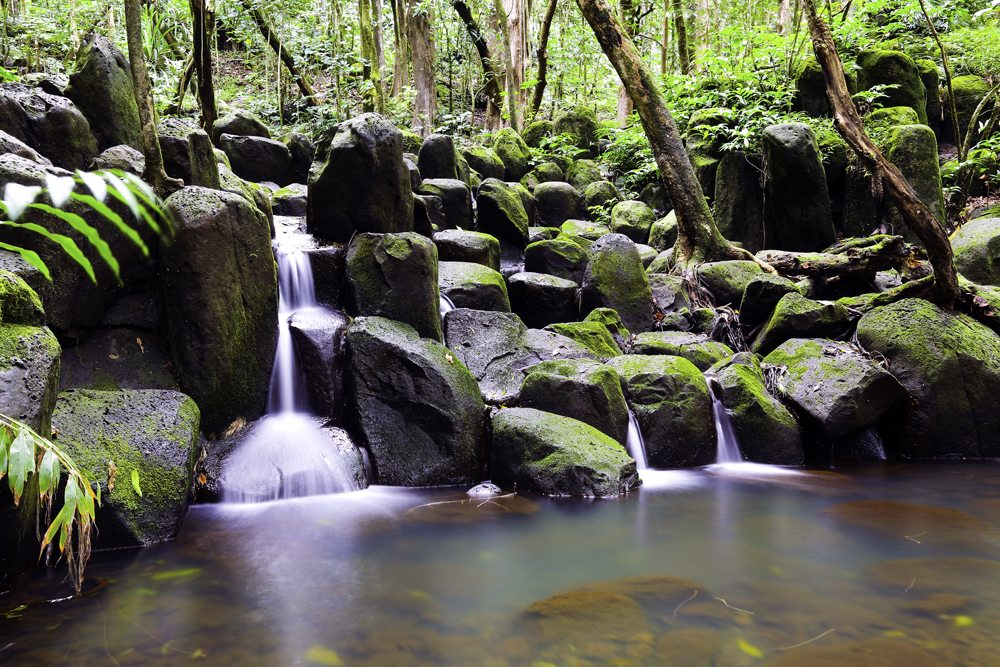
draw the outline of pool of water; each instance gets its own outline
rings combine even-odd
[[[864,464],[832,471],[783,471],[761,467],[715,467],[694,471],[645,471],[643,489],[616,500],[554,499],[526,494],[469,498],[462,489],[405,489],[378,487],[354,493],[256,504],[193,507],[178,540],[143,549],[93,554],[87,571],[86,596],[62,602],[44,602],[68,594],[63,568],[32,573],[0,600],[0,665],[347,665],[474,665],[478,667],[604,665],[739,666],[1000,665],[1000,496],[1000,464],[992,462]]]

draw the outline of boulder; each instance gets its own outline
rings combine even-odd
[[[445,220],[445,227],[449,229],[467,229],[471,227],[473,222],[471,191],[468,185],[458,179],[433,179],[425,178],[420,185],[419,192],[424,195],[431,195],[441,199]]]
[[[347,249],[340,245],[331,245],[304,250],[304,253],[308,256],[313,278],[317,304],[336,310],[343,308],[343,295],[346,271],[346,259]]]
[[[411,191],[415,194],[419,193],[419,188],[422,182],[422,178],[416,164],[416,159],[411,159],[408,157],[404,156],[403,163],[410,176],[410,181]]]
[[[682,277],[659,273],[653,273],[648,276],[652,294],[656,305],[665,313],[671,313],[692,307],[688,286]]]
[[[661,252],[672,248],[676,243],[678,232],[676,213],[672,211],[665,216],[665,217],[655,221],[650,228],[647,243],[652,247]]]
[[[919,71],[912,58],[904,53],[890,50],[864,50],[857,54],[856,61],[859,67],[858,74],[858,90],[868,90],[877,85],[895,85],[895,88],[885,90],[886,99],[881,100],[884,107],[905,106],[912,108],[918,115],[919,123],[926,124],[928,120],[926,113],[925,90]]]
[[[229,134],[235,136],[247,136],[271,139],[272,137],[269,130],[265,124],[253,114],[247,111],[236,109],[215,120],[212,129],[212,142],[220,146],[222,134]]]
[[[714,195],[716,174],[722,155],[721,148],[722,140],[711,137],[698,128],[705,128],[729,124],[731,111],[726,109],[714,108],[696,110],[691,116],[688,122],[687,135],[685,146],[703,195],[710,198]]]
[[[275,234],[272,208],[270,199],[261,187],[254,183],[250,183],[238,177],[223,163],[217,161],[220,189],[237,195],[243,198],[256,208],[259,213],[267,220],[272,238]]]
[[[588,218],[591,218],[591,207],[611,208],[618,202],[622,200],[622,196],[614,185],[608,181],[597,181],[589,184],[584,192],[584,205],[588,213]]]
[[[741,303],[745,288],[755,278],[763,274],[763,270],[754,262],[746,260],[729,261],[705,263],[698,267],[698,277],[704,285],[714,296],[716,305],[730,305],[735,306]]]
[[[1000,285],[1000,217],[989,217],[972,220],[963,225],[952,238],[952,244],[956,269],[966,278],[976,283],[986,285]]]
[[[533,195],[527,188],[518,182],[513,182],[507,181],[507,185],[511,187],[519,196],[529,220],[529,225],[538,225],[537,215],[535,209]]]
[[[553,162],[547,162],[538,165],[521,179],[521,184],[531,191],[540,183],[547,182],[559,182],[565,180],[565,174],[559,165]]]
[[[958,119],[959,132],[963,135],[958,139],[964,141],[969,129],[973,113],[978,106],[990,91],[991,85],[988,80],[974,75],[965,75],[952,78],[952,87]],[[951,96],[946,85],[943,92],[947,119],[944,125],[946,131],[951,129]],[[984,122],[989,116],[995,102],[985,105],[979,116],[978,123]],[[970,145],[974,145],[976,141],[980,138],[978,130],[973,133]]]
[[[541,227],[535,226],[533,227],[529,227],[529,244],[545,240],[552,240],[559,236],[561,230],[557,227]]]
[[[72,100],[86,118],[101,150],[123,144],[142,151],[142,138],[139,114],[128,56],[121,51],[105,36],[92,33],[87,35],[76,56],[76,70],[69,78],[69,84],[65,90],[65,96]]]
[[[464,309],[449,310],[444,319],[445,338],[452,353],[466,365],[478,382],[484,399],[487,403],[499,405],[518,398],[523,378],[521,370],[542,362],[557,359],[585,359],[596,360],[596,356],[587,347],[557,333],[527,328],[515,314]]]
[[[656,220],[652,210],[644,202],[633,200],[626,200],[615,205],[611,212],[611,229],[614,233],[623,234],[638,244],[646,244],[650,239],[650,230]]]
[[[0,154],[5,154],[10,153],[44,166],[52,166],[52,162],[40,154],[21,140],[0,129]]]
[[[377,114],[367,114],[342,122],[327,131],[317,145],[316,158],[310,170],[307,226],[308,232],[330,241],[346,243],[358,232],[382,233],[405,232],[413,229],[413,200],[410,188],[410,174],[402,159],[402,134],[389,119]]]
[[[588,251],[588,263],[585,271],[580,297],[580,313],[584,316],[596,308],[607,307],[615,310],[629,330],[635,332],[650,331],[653,327],[651,289],[635,244],[628,237],[618,234],[607,234],[597,240]]]
[[[753,254],[765,248],[764,227],[764,192],[760,185],[760,175],[763,170],[763,165],[759,157],[739,151],[725,153],[719,164],[716,179],[713,213],[719,230],[726,239],[740,243],[742,247]]]
[[[323,308],[304,308],[293,312],[287,321],[305,384],[306,393],[311,414],[330,419],[338,420],[342,417],[346,400],[344,385],[345,351],[345,333],[351,319],[343,313]]]
[[[583,194],[591,184],[602,181],[603,177],[597,163],[592,160],[584,159],[580,159],[573,162],[566,172],[566,181]]]
[[[463,148],[460,152],[467,162],[472,170],[478,173],[483,179],[494,178],[500,180],[504,180],[504,163],[492,148],[480,146],[470,146],[472,147]]]
[[[96,157],[88,168],[92,170],[104,170],[117,169],[137,175],[141,175],[145,168],[145,158],[140,151],[125,145],[120,145],[109,148]]]
[[[496,179],[488,178],[479,187],[477,201],[477,230],[522,249],[527,245],[529,220],[518,192],[504,182]]]
[[[776,227],[778,247],[790,251],[818,251],[831,245],[836,241],[832,215],[832,205],[818,144],[810,127],[800,122],[768,126],[763,132],[763,140],[768,182],[767,191],[768,206]]]
[[[925,125],[904,125],[897,128],[892,132],[886,154],[886,158],[895,165],[913,188],[922,202],[943,227],[946,222],[946,208],[938,157],[937,139],[933,131]],[[883,223],[904,236],[905,240],[910,243],[920,244],[919,238],[904,221],[902,215],[891,202],[885,201],[886,213],[883,217]]]
[[[202,413],[202,427],[206,433],[220,433],[239,417],[250,421],[262,415],[277,344],[278,284],[267,221],[247,200],[231,193],[190,186],[170,195],[165,206],[177,223],[173,243],[161,249],[159,263],[168,336],[181,389],[195,399]]]
[[[830,108],[826,90],[826,83],[820,64],[814,55],[810,54],[803,58],[795,73],[796,94],[795,104],[798,109],[815,118],[831,116]],[[854,73],[845,71],[845,78],[848,89],[851,94],[857,93],[857,78]]]
[[[747,282],[739,308],[740,324],[753,328],[768,320],[777,304],[785,295],[800,292],[799,286],[788,278],[767,273],[761,273]]]
[[[586,212],[583,205],[583,195],[567,182],[546,182],[537,185],[533,193],[534,206],[538,216],[539,224],[546,226],[559,226],[569,219],[580,220],[584,218]]]
[[[541,241],[529,244],[525,251],[525,272],[546,274],[573,281],[578,285],[582,283],[583,278],[587,264],[587,253],[577,243],[557,239]]]
[[[534,148],[539,148],[542,139],[553,136],[554,130],[554,125],[551,121],[545,120],[539,120],[531,123],[522,131],[521,136],[527,146]]]
[[[293,170],[293,182],[304,184],[308,181],[309,170],[314,159],[316,150],[315,144],[304,134],[293,132],[282,136],[278,139],[287,146],[292,158]]]
[[[449,298],[456,307],[490,311],[510,312],[511,308],[506,284],[502,275],[497,271],[477,263],[454,261],[440,261],[438,267],[440,293]]]
[[[458,179],[455,147],[451,136],[442,134],[431,134],[425,138],[419,149],[417,165],[423,179]]]
[[[977,457],[994,458],[1000,455],[1000,348],[1000,339],[983,325],[964,315],[943,310],[923,299],[906,299],[867,313],[858,323],[858,339],[865,349],[882,354],[888,361],[888,369],[910,394],[901,422],[885,433],[891,449],[899,455],[918,458],[931,457]]]
[[[634,340],[632,350],[634,354],[647,355],[673,355],[685,358],[700,370],[705,371],[719,361],[733,355],[733,350],[724,344],[710,340],[707,336],[684,332],[674,331],[657,331],[637,334]]]
[[[196,457],[199,451],[199,408],[191,398],[177,391],[157,390],[94,391],[77,389],[62,393],[58,398],[52,424],[60,431],[56,442],[100,487],[101,503],[96,512],[95,548],[104,549],[143,546],[176,537],[187,512]]]
[[[99,151],[88,121],[74,103],[68,98],[54,95],[16,83],[2,83],[0,87],[0,129],[20,140],[51,161],[57,167],[69,170],[86,169]]]
[[[307,186],[300,183],[292,183],[272,193],[272,210],[275,215],[298,217],[305,217],[307,213],[307,205],[308,191]]]
[[[197,185],[214,189],[221,189],[218,161],[215,158],[213,149],[206,132],[190,121],[180,118],[165,118],[157,125],[157,134],[165,169],[168,176],[182,180],[189,185]]]
[[[639,200],[646,204],[656,213],[660,215],[664,215],[670,212],[673,208],[672,203],[666,190],[662,183],[658,182],[654,182],[646,185],[642,190],[639,196]]]
[[[851,314],[842,303],[813,301],[794,291],[786,294],[779,300],[765,326],[753,342],[752,348],[754,352],[763,356],[768,354],[786,341],[796,338],[826,338],[846,333],[851,325]]]
[[[613,337],[609,329],[603,322],[591,321],[556,323],[545,326],[545,330],[554,332],[571,339],[583,345],[592,351],[597,358],[603,362],[621,354],[621,350]],[[600,309],[607,311],[612,309]]]
[[[605,235],[611,233],[610,227],[600,224],[592,223],[582,220],[570,219],[562,223],[560,230],[563,234],[577,237],[591,241],[595,241]],[[589,248],[590,244],[585,246]]]
[[[395,320],[413,327],[421,336],[441,341],[441,325],[438,283],[438,263],[437,250],[432,241],[413,232],[396,234],[360,234],[355,236],[348,249],[346,259],[346,270],[349,312],[356,316],[376,316]]]
[[[582,150],[588,150],[592,145],[597,144],[599,128],[596,113],[590,108],[582,105],[578,105],[557,116],[554,121],[554,135],[568,134],[572,136],[577,147]]]
[[[45,325],[45,315],[41,300],[38,295],[22,277],[8,270],[0,269],[0,323],[40,327]]]
[[[17,295],[3,294],[4,321],[0,326],[0,414],[7,415],[29,425],[35,431],[46,436],[51,433],[50,422],[58,391],[61,348],[56,338],[48,328],[39,325],[37,313],[31,314],[40,305],[34,296],[34,302],[22,303]],[[5,272],[0,275],[0,280],[6,287],[14,282],[11,274]],[[34,294],[22,281],[17,292],[29,296]]]
[[[453,152],[456,163],[456,171],[457,179],[463,182],[471,188],[478,188],[479,183],[481,183],[481,177],[471,169],[466,159],[456,149]],[[475,178],[476,183],[473,183]]]
[[[403,143],[403,149],[405,153],[412,154],[414,157],[414,163],[416,163],[416,155],[419,151],[421,144],[422,146],[423,139],[420,135],[412,131],[403,128],[401,131]]]
[[[639,251],[640,259],[645,270],[653,261],[658,256],[659,252],[651,246],[643,244],[636,244],[637,251]]]
[[[607,364],[615,369],[621,378],[626,401],[636,418],[645,441],[649,467],[666,468],[706,465],[716,461],[716,438],[712,414],[712,402],[707,383],[701,372],[688,360],[675,356],[624,355],[610,360]]]
[[[361,317],[351,323],[346,332],[348,355],[348,423],[353,424],[355,438],[370,454],[374,483],[399,486],[424,486],[448,484],[475,484],[483,479],[487,462],[485,409],[476,381],[464,364],[438,342],[420,337],[414,329],[404,324],[379,317]]]
[[[285,186],[295,181],[295,167],[290,150],[283,142],[261,137],[222,134],[219,140],[220,146],[229,158],[232,169],[239,177],[252,182],[272,181],[281,186]]]
[[[583,322],[596,322],[602,324],[608,330],[617,346],[623,350],[630,345],[629,340],[631,334],[622,322],[616,311],[609,308],[599,308],[588,314]]]
[[[614,496],[627,492],[640,484],[634,461],[617,442],[595,428],[577,420],[529,408],[502,409],[494,418],[492,433],[493,451],[491,476],[493,481],[501,486],[521,488],[549,495]]]
[[[496,238],[488,234],[477,232],[457,230],[445,230],[433,234],[433,240],[438,250],[439,261],[460,262],[472,262],[481,264],[495,271],[500,271],[500,245]]]
[[[529,272],[519,272],[508,277],[507,281],[512,310],[531,328],[542,328],[552,323],[575,321],[578,316],[578,286],[575,282],[548,274]]]
[[[518,182],[527,172],[531,155],[527,146],[517,132],[506,127],[497,132],[493,138],[492,148],[504,165],[504,175],[503,180]]]
[[[414,232],[429,238],[433,238],[436,229],[445,229],[447,225],[442,199],[438,196],[413,194],[414,212]]]
[[[60,361],[59,391],[81,388],[109,391],[120,389],[155,389],[176,390],[177,382],[171,371],[172,363],[170,348],[165,337],[154,331],[136,326],[131,320],[138,320],[153,313],[142,313],[149,305],[143,307],[139,302],[144,295],[134,295],[133,310],[130,314],[124,306],[118,314],[122,317],[107,317],[103,327],[74,340],[67,339]],[[159,307],[160,296],[158,290],[155,294],[158,318],[162,329],[162,307]],[[121,301],[128,301],[133,295],[126,295]]]

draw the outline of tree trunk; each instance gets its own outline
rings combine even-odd
[[[538,83],[536,84],[531,105],[531,117],[534,118],[538,113],[543,100],[544,91],[547,84],[547,71],[548,61],[547,46],[552,22],[557,4],[557,0],[549,0],[540,28],[538,46],[536,53],[538,64]]]
[[[527,17],[525,11],[525,0],[504,0],[504,5],[507,18],[507,24],[510,41],[511,65],[513,76],[511,83],[517,97],[517,108],[523,111],[526,100],[526,91],[521,88],[525,78],[526,68],[529,58],[527,50]]]
[[[371,0],[372,19],[375,54],[375,61],[377,64],[379,75],[379,84],[382,90],[383,104],[387,88],[386,83],[381,77],[381,73],[385,71],[385,63],[384,40],[382,20],[382,14],[380,0]]]
[[[881,177],[882,188],[927,250],[935,275],[934,301],[947,308],[952,308],[959,296],[959,286],[950,243],[946,232],[896,167],[886,159],[867,135],[848,92],[842,64],[828,27],[818,15],[814,0],[805,0],[804,8],[816,56],[823,70],[828,95],[834,114],[834,125],[857,155],[876,178]]]
[[[198,84],[198,90],[201,106],[201,124],[211,138],[213,125],[218,116],[214,93],[214,88],[212,78],[212,31],[215,20],[215,11],[210,0],[189,0],[193,19],[193,49],[195,68]]]
[[[628,38],[606,0],[576,0],[579,6],[632,100],[638,113],[658,167],[665,187],[677,213],[678,238],[674,251],[675,265],[689,273],[696,265],[704,262],[734,259],[750,259],[773,271],[746,251],[734,246],[721,235],[713,219],[673,119],[653,75]]]
[[[641,3],[637,3],[633,0],[620,0],[621,18],[626,34],[633,41],[639,30]],[[628,118],[634,111],[633,103],[624,85],[620,84],[618,90],[616,120],[623,127],[627,124]]]
[[[418,0],[407,0],[407,29],[411,50],[415,88],[413,128],[424,138],[432,133],[437,101],[437,96],[434,66],[434,44],[432,30],[432,8],[423,6]]]
[[[142,33],[140,0],[125,0],[126,31],[130,63],[136,100],[139,112],[145,167],[143,177],[160,195],[166,195],[170,191],[184,187],[182,182],[172,179],[166,175],[156,130],[154,106],[152,97],[150,80],[144,59]]]
[[[787,34],[791,30],[792,18],[790,0],[780,0],[780,3],[776,28],[776,33],[783,35]]]
[[[514,84],[514,69],[510,33],[503,0],[494,0],[494,11],[498,32],[501,37],[498,43],[498,47],[503,53],[505,70],[504,75],[507,97],[509,122],[512,129],[519,132],[517,95],[518,91]]]
[[[295,64],[293,56],[289,52],[286,46],[282,44],[270,22],[259,8],[255,7],[250,0],[241,0],[241,3],[253,20],[264,38],[279,57],[298,87],[303,97],[309,106],[314,106],[318,104],[313,90]]]
[[[186,92],[190,84],[192,76],[194,75],[195,63],[193,53],[187,60],[184,67],[181,72],[177,86],[177,93],[175,107],[173,112],[181,116],[182,107]]]
[[[372,88],[371,92],[372,108],[380,114],[385,114],[385,104],[383,84],[379,65],[377,48],[372,21],[372,12],[373,2],[369,0],[359,0],[361,37],[363,54],[368,63],[367,71]]]
[[[393,18],[394,55],[393,66],[393,77],[391,91],[391,96],[395,97],[399,95],[404,87],[407,70],[407,62],[405,40],[404,18],[401,6],[401,0],[389,0]]]
[[[684,15],[684,9],[683,0],[672,0],[675,25],[675,29],[681,73],[685,75],[689,74],[691,69],[690,54],[687,40],[686,21]]]
[[[478,24],[464,0],[454,0],[452,4],[465,26],[466,30],[476,49],[479,56],[484,76],[484,87],[488,100],[496,108],[495,114],[498,118],[503,105],[499,81],[493,66],[494,61],[486,41]],[[550,0],[553,7],[556,0]]]
[[[664,13],[662,27],[662,40],[660,54],[660,70],[661,77],[665,77],[667,72],[667,66],[668,56],[667,58],[669,40],[670,12],[670,0],[664,0]]]

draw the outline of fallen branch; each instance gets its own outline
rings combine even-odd
[[[919,272],[924,252],[921,248],[905,243],[901,236],[879,235],[862,239],[848,239],[820,253],[811,253],[770,250],[762,251],[757,255],[780,273],[786,275],[817,277],[826,277],[852,275],[873,275],[879,271],[896,270],[902,275],[909,277],[915,272]]]

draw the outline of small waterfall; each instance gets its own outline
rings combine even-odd
[[[731,420],[719,396],[721,389],[716,379],[712,377],[706,377],[713,403],[713,415],[717,438],[717,464],[744,463],[743,459]]]
[[[636,462],[637,471],[643,471],[647,470],[648,466],[644,441],[638,422],[633,412],[629,408],[629,424],[626,445],[626,449],[628,453]]]
[[[357,486],[340,452],[319,426],[317,419],[308,413],[308,399],[289,324],[290,317],[298,310],[317,307],[311,267],[308,256],[299,245],[286,246],[278,245],[276,251],[279,273],[279,339],[270,384],[267,415],[258,422],[230,458],[222,475],[223,498],[227,502],[260,502],[287,498],[353,491]]]
[[[442,334],[444,333],[444,329],[445,317],[448,312],[455,309],[456,307],[449,297],[442,293],[439,293],[440,311]]]

